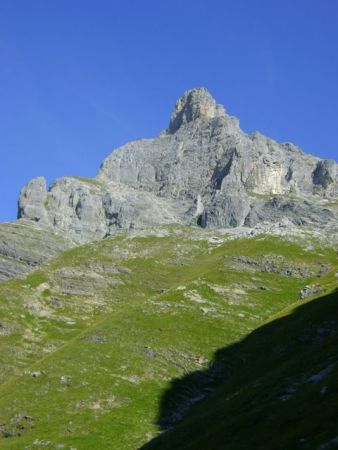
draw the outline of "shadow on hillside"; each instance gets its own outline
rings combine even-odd
[[[327,335],[338,334],[338,289],[331,293],[308,303],[302,303],[289,315],[275,320],[253,331],[241,341],[216,351],[213,360],[206,370],[199,370],[172,381],[169,389],[164,392],[160,402],[157,423],[163,433],[142,446],[141,450],[149,450],[155,448],[166,448],[166,433],[183,418],[193,406],[213,391],[220,383],[225,381],[229,383],[235,382],[237,386],[243,386],[247,383],[252,382],[290,357],[301,354],[322,341]]]

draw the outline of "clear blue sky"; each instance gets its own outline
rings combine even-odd
[[[223,103],[229,113],[238,116],[245,131],[257,130],[279,141],[292,141],[307,151],[326,158],[338,159],[338,0],[60,0],[0,0],[0,113],[1,197],[0,220],[10,220],[16,217],[16,202],[19,190],[32,177],[43,175],[50,181],[64,175],[94,176],[102,160],[114,148],[132,139],[153,136],[168,125],[170,113],[177,98],[187,89],[198,86],[206,86],[219,103]]]

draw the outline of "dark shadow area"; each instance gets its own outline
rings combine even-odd
[[[229,153],[229,159],[223,168],[219,163],[216,167],[214,171],[211,179],[214,189],[219,190],[221,189],[222,183],[224,178],[230,173],[234,158],[234,157],[238,157],[238,153],[236,148],[230,148],[227,153],[228,155]]]
[[[316,367],[330,363],[335,364],[338,360],[337,342],[338,338],[338,288],[334,292],[310,302],[300,304],[290,315],[279,318],[253,331],[242,340],[238,342],[216,351],[213,360],[206,370],[199,370],[178,379],[173,380],[169,389],[165,391],[161,399],[157,422],[162,433],[143,446],[141,450],[181,448],[204,448],[192,444],[186,447],[176,444],[181,442],[182,436],[187,437],[191,430],[196,428],[196,434],[202,432],[201,427],[203,413],[206,417],[210,407],[210,401],[219,399],[219,395],[223,395],[228,398],[244,386],[255,383],[263,377],[290,362],[297,361],[301,358],[310,358],[311,364],[306,363],[304,367]],[[227,423],[228,417],[223,417],[218,419]],[[221,446],[210,446],[210,448],[224,448]],[[326,351],[318,351],[325,345]],[[336,343],[328,346],[327,341]],[[199,420],[194,424],[195,416]],[[321,355],[316,360],[314,355]],[[190,440],[195,440],[193,435]]]

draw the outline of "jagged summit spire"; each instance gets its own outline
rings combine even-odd
[[[169,131],[173,133],[181,127],[182,125],[200,118],[210,119],[216,117],[223,116],[226,114],[223,106],[216,103],[216,102],[207,89],[203,87],[198,87],[185,92],[182,97],[177,100],[174,111],[171,116],[169,127]]]

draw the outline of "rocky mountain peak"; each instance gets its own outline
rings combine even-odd
[[[112,152],[103,162],[96,178],[63,177],[55,181],[46,192],[46,181],[39,176],[22,189],[19,201],[19,217],[49,226],[66,236],[77,241],[84,242],[112,235],[120,228],[145,228],[159,224],[177,223],[199,225],[204,228],[255,227],[263,223],[283,223],[287,220],[294,225],[318,228],[337,227],[338,221],[338,166],[336,162],[324,160],[304,153],[291,144],[280,144],[258,133],[249,135],[240,129],[237,119],[228,115],[205,88],[198,88],[186,91],[177,102],[171,117],[169,129],[162,132],[154,139],[142,139],[128,143]]]
[[[200,87],[186,91],[177,101],[175,105],[175,108],[172,114],[169,126],[169,131],[174,134],[182,125],[196,120],[197,119],[208,120],[216,117],[225,116],[225,111],[223,106],[216,103],[214,99],[206,88]]]

